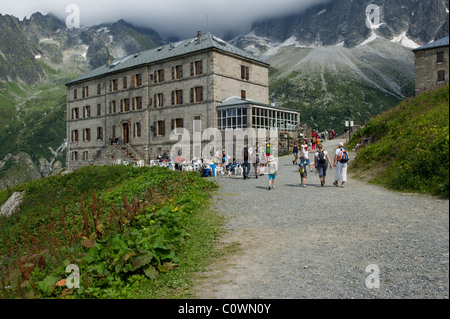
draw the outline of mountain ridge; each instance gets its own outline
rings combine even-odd
[[[413,0],[380,0],[376,1],[366,0],[334,0],[327,3],[314,6],[301,13],[294,13],[285,17],[261,20],[252,24],[251,31],[258,36],[265,36],[274,41],[282,42],[294,35],[303,46],[318,45],[333,46],[344,41],[344,46],[353,47],[360,44],[371,35],[372,30],[367,27],[367,18],[366,11],[370,8],[378,7],[382,9],[377,12],[379,16],[372,20],[380,20],[375,31],[380,36],[392,40],[393,37],[405,32],[408,37],[418,44],[422,45],[428,42],[448,35],[449,20],[448,16],[449,0],[431,0],[427,1]],[[376,16],[373,11],[369,17]]]
[[[19,183],[60,172],[64,169],[65,155],[65,83],[90,70],[104,64],[108,57],[119,58],[171,42],[160,37],[155,29],[135,27],[124,20],[76,29],[67,29],[65,23],[51,14],[44,15],[38,12],[21,21],[17,17],[0,15],[0,188],[11,187]],[[365,33],[359,36],[355,45],[350,46],[342,38],[335,38],[334,45],[323,45],[324,41],[305,42],[294,32],[284,32],[284,39],[277,39],[270,33],[261,33],[256,24],[253,31],[228,41],[271,64],[269,79],[269,95],[277,105],[300,110],[302,123],[307,123],[310,127],[320,129],[332,128],[343,132],[343,119],[351,117],[358,124],[362,124],[377,114],[395,105],[404,98],[414,94],[414,56],[409,47],[419,45],[408,38],[408,32],[402,29],[388,37],[380,27],[369,30],[366,25],[359,26]],[[310,8],[315,15],[325,16],[327,6],[353,2],[348,0],[335,0],[326,5]],[[448,9],[445,18],[438,21],[440,25],[448,24]],[[404,4],[412,3],[416,0],[400,0]],[[355,0],[361,6],[369,1]],[[418,27],[415,32],[429,34]],[[274,19],[273,26],[274,31],[279,21]],[[299,30],[294,23],[291,30]],[[439,4],[433,0],[437,9]]]

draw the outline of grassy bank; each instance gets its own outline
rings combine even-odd
[[[88,167],[64,176],[57,176],[27,183],[14,189],[26,191],[20,211],[9,218],[0,217],[0,298],[188,298],[190,285],[189,274],[203,267],[209,256],[216,253],[213,249],[215,241],[221,230],[221,219],[208,209],[210,194],[217,186],[210,181],[188,172],[175,172],[162,168],[139,168],[117,166],[113,167]],[[79,270],[79,288],[70,276],[68,265],[76,265]],[[11,190],[0,192],[0,199],[8,197]]]
[[[356,133],[349,143],[349,147],[354,148],[362,136],[372,137],[374,142],[359,151],[352,165],[351,171],[358,176],[371,176],[370,181],[395,190],[425,193],[449,198],[449,85],[445,87],[413,98],[407,99],[391,110],[384,113],[374,119]]]

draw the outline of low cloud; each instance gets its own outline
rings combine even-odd
[[[76,4],[80,10],[80,21],[82,26],[88,26],[115,21],[122,19],[137,26],[153,28],[163,36],[176,36],[182,38],[194,36],[197,30],[208,31],[221,36],[229,32],[244,32],[249,30],[254,21],[264,18],[300,12],[314,5],[334,0],[227,0],[172,0],[156,1],[132,0],[116,2],[101,0],[97,1],[85,0],[73,1],[49,0],[22,0],[3,4],[0,13],[14,15],[21,19],[28,17],[33,13],[38,11],[44,14],[52,13],[64,20],[68,15],[66,9],[69,4]]]

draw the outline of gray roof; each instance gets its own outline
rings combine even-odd
[[[441,47],[444,46],[448,46],[449,44],[449,36],[443,38],[430,43],[420,47],[413,50],[413,52],[424,50]]]
[[[68,85],[83,81],[127,69],[158,62],[192,53],[209,49],[216,49],[252,60],[261,63],[269,65],[249,53],[234,46],[209,33],[202,35],[200,43],[197,42],[197,37],[170,44],[115,60],[108,66],[106,64],[83,75],[65,84]]]

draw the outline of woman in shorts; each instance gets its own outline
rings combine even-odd
[[[324,145],[320,144],[318,146],[318,150],[315,154],[314,159],[314,163],[319,173],[319,177],[321,185],[322,186],[324,186],[325,182],[328,165],[332,168],[332,163],[330,159],[329,155],[327,151],[323,150],[323,146]]]

